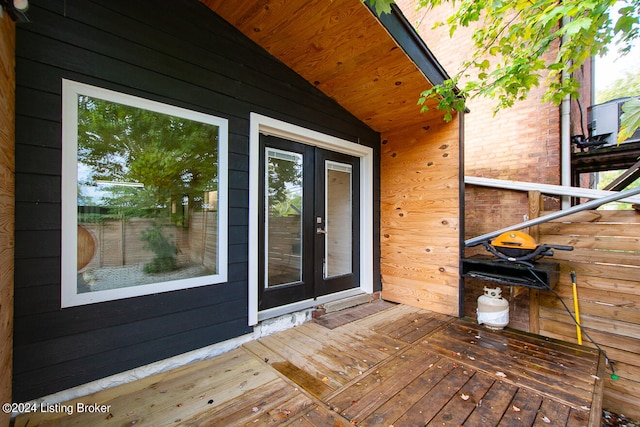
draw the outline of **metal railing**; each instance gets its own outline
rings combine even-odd
[[[609,194],[603,197],[597,198],[576,206],[516,224],[466,240],[465,241],[465,247],[471,247],[476,246],[489,239],[496,237],[505,232],[510,231],[517,230],[533,226],[578,212],[596,208],[604,204],[630,198],[640,194],[640,187],[620,192],[608,192]],[[494,179],[488,186],[522,191],[535,190],[548,194],[543,187],[554,187],[556,192],[551,194],[564,195],[575,197],[590,198],[583,192],[574,190],[586,190],[575,187],[551,186],[529,183],[524,183],[519,187],[517,186],[518,182],[514,181],[506,181],[504,186],[498,187],[499,181]],[[465,177],[465,183],[476,185],[484,185],[478,178],[470,177]],[[634,203],[638,203],[635,199],[625,200]]]

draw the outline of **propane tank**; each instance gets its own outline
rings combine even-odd
[[[502,292],[501,288],[492,288],[484,287],[484,295],[479,296],[477,302],[477,318],[479,324],[485,324],[486,327],[497,330],[502,329],[509,323],[509,303],[501,296]]]

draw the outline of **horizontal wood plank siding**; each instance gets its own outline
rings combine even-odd
[[[15,150],[14,146],[15,126],[15,63],[14,59],[15,41],[15,25],[5,13],[0,19],[0,403],[12,402],[12,358],[14,271],[14,225],[15,211],[14,204],[15,196],[14,187],[15,181],[14,176]],[[9,425],[9,415],[3,410],[0,414],[0,426]]]
[[[402,303],[454,316],[459,314],[460,204],[460,145],[458,126],[445,123],[439,119],[431,119],[418,128],[406,128],[402,131],[382,134],[381,167],[381,263],[384,299]]]
[[[123,0],[34,0],[29,3],[32,23],[18,26],[16,58],[18,70],[16,96],[16,261],[14,401],[25,401],[250,332],[247,322],[247,289],[249,170],[249,113],[254,112],[376,148],[380,142],[377,134],[196,0],[130,2]],[[229,119],[229,283],[60,310],[61,104],[61,78],[73,80]]]
[[[574,252],[555,251],[553,258],[561,264],[560,282],[555,289],[573,312],[573,297],[570,273],[573,269],[577,276],[577,289],[581,322],[586,331],[606,352],[609,358],[615,362],[614,367],[620,379],[615,381],[606,375],[603,407],[636,419],[640,418],[640,324],[640,213],[632,210],[622,211],[595,210],[582,212],[539,225],[540,241],[544,243],[570,245],[574,247]],[[548,292],[540,292],[540,334],[576,343],[576,329],[571,319],[556,296]],[[593,346],[583,333],[583,345]]]

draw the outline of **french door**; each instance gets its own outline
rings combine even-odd
[[[259,311],[353,288],[359,287],[360,241],[358,220],[360,213],[359,158],[271,136],[260,134],[260,181],[259,262]]]

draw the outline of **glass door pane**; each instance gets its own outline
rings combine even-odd
[[[267,148],[265,158],[265,205],[266,209],[265,240],[265,287],[270,288],[302,281],[302,234],[303,178],[302,174],[303,162],[303,154],[272,148]]]
[[[325,161],[325,216],[326,220],[325,235],[325,255],[324,278],[328,278],[352,273],[353,269],[352,262],[353,243],[352,216],[352,165],[330,161]]]

